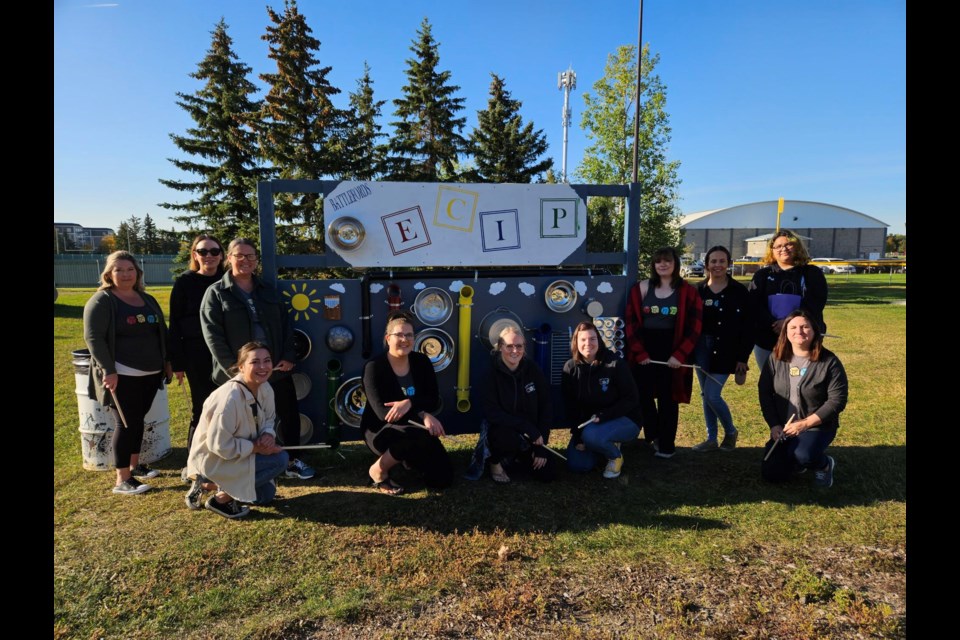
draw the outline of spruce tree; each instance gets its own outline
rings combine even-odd
[[[640,106],[638,180],[640,192],[639,262],[642,275],[646,273],[649,258],[657,248],[673,245],[682,254],[682,232],[679,228],[679,212],[676,205],[680,180],[677,174],[680,162],[666,160],[671,131],[666,110],[666,88],[654,71],[660,55],[651,56],[648,45],[642,49],[642,75]],[[636,45],[622,45],[608,57],[603,76],[593,85],[594,93],[584,93],[585,108],[582,115],[581,126],[591,142],[575,174],[585,182],[603,184],[628,184],[632,178],[634,120],[637,114]],[[622,201],[614,203],[609,198],[591,198],[588,207],[588,249],[592,251],[622,251],[624,207]]]
[[[443,179],[456,180],[458,155],[466,149],[467,143],[460,133],[465,123],[465,117],[455,117],[463,108],[464,98],[453,96],[461,87],[450,84],[450,71],[438,71],[439,60],[438,43],[433,39],[430,22],[425,17],[417,33],[418,38],[411,47],[414,57],[407,59],[407,83],[402,89],[404,97],[394,100],[396,121],[392,123],[394,133],[390,143],[390,179],[401,181],[435,182]]]
[[[256,199],[256,184],[269,175],[260,163],[254,134],[247,125],[251,113],[259,110],[259,103],[250,97],[258,90],[247,77],[252,69],[237,59],[225,22],[221,19],[212,33],[211,47],[191,77],[205,83],[195,94],[177,93],[177,104],[187,112],[195,124],[182,135],[170,134],[172,141],[188,158],[169,158],[170,162],[178,169],[196,175],[194,180],[159,179],[161,183],[177,191],[194,193],[193,199],[183,203],[160,203],[161,207],[186,213],[172,218],[189,226],[208,229],[226,242],[239,235],[256,237],[258,233],[258,217]]]
[[[142,254],[156,254],[160,253],[160,242],[157,228],[149,213],[147,213],[143,221],[142,232]]]
[[[342,134],[343,114],[331,102],[330,96],[340,93],[326,78],[332,67],[319,67],[317,53],[321,43],[316,39],[294,0],[287,0],[282,15],[267,7],[268,14],[273,24],[262,38],[269,43],[268,57],[276,63],[276,72],[260,74],[260,78],[270,86],[256,126],[263,155],[276,167],[278,177],[285,179],[317,179],[339,175],[342,171],[334,151]],[[319,194],[285,194],[276,201],[279,249],[287,253],[318,253],[323,251],[323,223],[321,198]]]
[[[386,101],[374,99],[373,81],[370,75],[370,68],[365,61],[363,75],[357,82],[357,90],[349,94],[350,107],[347,111],[346,133],[338,150],[343,169],[340,177],[349,180],[372,180],[386,173],[385,163],[386,147],[379,139],[386,137],[377,121],[381,113],[381,108]]]
[[[471,133],[470,144],[476,165],[475,174],[471,179],[481,182],[504,183],[530,183],[536,178],[542,179],[542,173],[552,166],[551,159],[537,160],[546,152],[548,145],[542,130],[534,130],[532,122],[524,125],[520,114],[521,102],[512,98],[510,92],[505,89],[504,81],[495,74],[491,74],[490,96],[486,110],[478,111],[478,127]]]

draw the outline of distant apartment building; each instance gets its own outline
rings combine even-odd
[[[71,252],[99,252],[101,240],[108,235],[114,235],[114,230],[110,228],[89,228],[73,223],[60,223],[54,222],[55,239],[55,254]]]

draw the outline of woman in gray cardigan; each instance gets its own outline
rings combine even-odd
[[[133,255],[126,251],[115,251],[108,256],[101,277],[101,287],[86,303],[83,316],[84,338],[91,356],[89,388],[89,395],[103,405],[121,409],[126,424],[119,420],[112,439],[117,478],[112,492],[129,495],[143,493],[152,487],[137,480],[156,477],[160,473],[140,463],[139,458],[144,428],[144,420],[165,377],[169,380],[172,370],[166,354],[166,327],[160,304],[144,291],[143,272]]]
[[[764,418],[771,430],[766,450],[770,455],[765,459],[762,469],[763,477],[775,481],[784,480],[794,473],[813,469],[815,485],[827,488],[832,486],[835,460],[824,452],[833,440],[839,427],[839,415],[847,404],[848,384],[844,367],[834,353],[823,347],[820,324],[807,310],[800,308],[786,316],[772,354],[763,367],[758,385],[760,405]],[[771,453],[775,445],[778,450]]]

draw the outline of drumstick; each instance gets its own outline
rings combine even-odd
[[[581,429],[588,425],[592,423],[596,417],[596,415],[593,415],[587,420],[581,424],[576,427],[577,430]]]
[[[544,444],[542,448],[567,462],[567,458],[558,452],[552,449]],[[524,433],[522,434],[528,441],[533,442],[528,434]]]
[[[286,450],[297,450],[312,449],[331,448],[331,445],[323,443],[320,444],[308,445],[282,446],[281,449]]]
[[[118,398],[112,389],[110,391],[115,403],[115,407],[117,410],[121,419],[122,425],[123,423],[124,428],[128,428],[126,420],[120,405]]]
[[[704,370],[701,366],[693,364],[680,364],[679,367],[686,367],[700,370],[705,375],[715,382],[718,385],[722,386],[719,381],[715,378],[708,372]],[[658,364],[669,365],[668,362],[654,360],[650,360],[651,363]]]
[[[191,404],[190,399],[186,389],[186,385],[184,384],[182,378],[180,381],[180,385],[183,390],[184,395],[186,401],[189,407]]]
[[[764,458],[764,462],[769,458],[777,444],[780,440],[785,439],[781,431],[781,437],[774,441],[774,443]],[[796,414],[792,414],[788,420],[784,428],[790,425],[794,419]]]
[[[419,428],[424,429],[429,431],[429,428],[422,424],[414,421],[410,420],[408,421],[409,425]],[[445,435],[447,434],[442,434]]]

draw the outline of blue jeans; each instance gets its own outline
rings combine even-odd
[[[269,455],[255,454],[255,478],[256,500],[253,504],[263,505],[268,504],[274,499],[276,492],[276,485],[272,481],[286,471],[289,460],[289,454],[285,450],[278,453]]]
[[[754,346],[753,352],[757,362],[759,372],[762,372],[765,364],[772,352],[771,350],[764,349],[758,346]]]
[[[733,435],[737,433],[729,407],[721,395],[724,386],[730,374],[722,374],[709,371],[709,356],[713,349],[715,338],[711,336],[701,336],[695,350],[695,360],[697,365],[703,368],[695,370],[700,386],[708,440],[716,440],[718,435],[718,420],[722,426],[726,435]],[[708,377],[704,371],[709,372]]]
[[[582,451],[576,449],[573,437],[567,447],[568,468],[572,471],[579,472],[589,472],[606,459],[613,459],[621,457],[621,453],[618,447],[614,446],[614,442],[624,442],[638,438],[640,427],[630,418],[625,416],[605,422],[592,423],[582,429],[582,440],[586,450]]]
[[[787,446],[795,465],[799,468],[818,470],[824,468],[827,462],[825,451],[828,446],[834,439],[836,435],[836,428],[820,428],[805,431],[795,437],[788,438],[778,446]]]

